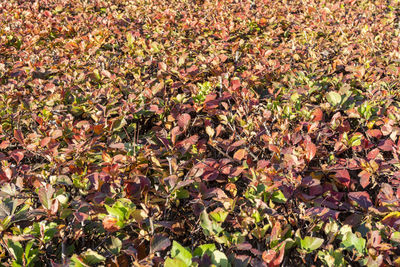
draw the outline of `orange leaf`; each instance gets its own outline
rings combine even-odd
[[[103,226],[106,231],[111,232],[115,232],[119,230],[121,228],[117,225],[118,219],[112,216],[106,216],[103,220]]]
[[[109,155],[104,151],[103,150],[102,157],[102,158],[104,162],[108,163],[112,162],[112,159],[110,155]]]
[[[314,157],[316,153],[316,145],[314,144],[310,141],[306,142],[306,159],[309,161],[311,161]]]
[[[63,134],[62,130],[55,130],[51,135],[51,136],[53,139],[57,139],[57,138],[62,136]]]
[[[238,149],[240,150],[236,151],[233,157],[235,159],[240,161],[247,156],[247,153],[245,149]]]
[[[268,22],[266,18],[261,18],[259,22],[260,27],[261,26],[265,26],[267,23]]]
[[[313,121],[316,122],[321,121],[323,117],[323,113],[321,109],[319,108],[315,109],[313,112],[313,117],[314,115]]]

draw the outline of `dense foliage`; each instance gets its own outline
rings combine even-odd
[[[144,266],[153,265],[176,266],[280,266],[347,266],[400,266],[400,125],[399,87],[400,67],[400,2],[396,0],[291,1],[209,0],[129,0],[10,0],[0,2],[0,258],[3,263],[15,266]]]

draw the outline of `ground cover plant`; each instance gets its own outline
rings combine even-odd
[[[184,1],[116,0],[47,0],[39,1],[0,1],[0,259],[4,266],[346,266],[400,266],[400,164],[399,87],[400,65],[400,4],[398,0],[288,1],[188,0]]]

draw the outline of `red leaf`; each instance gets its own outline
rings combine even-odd
[[[241,84],[239,79],[235,79],[231,81],[232,86],[232,90],[237,90],[241,85]]]
[[[178,116],[178,124],[181,128],[186,129],[190,122],[191,118],[191,116],[189,114],[185,113]]]
[[[275,250],[267,250],[269,251],[264,251],[262,255],[262,260],[263,258],[264,262],[269,263],[275,258],[277,253],[276,252]]]
[[[13,175],[12,170],[8,167],[3,167],[3,171],[6,177],[6,178],[10,180],[12,177],[12,173]]]
[[[176,140],[176,138],[180,133],[181,135],[181,132],[179,128],[179,126],[174,127],[171,131],[171,140],[172,144],[175,144]]]
[[[380,231],[374,230],[376,231],[371,231],[367,233],[368,240],[368,244],[373,247],[375,247],[375,248],[379,246],[381,242],[381,238]]]
[[[279,250],[279,256],[275,258],[272,262],[272,265],[270,262],[269,266],[280,266],[281,262],[282,263],[285,252],[285,249],[286,243],[283,243],[283,244]]]
[[[85,213],[81,212],[74,212],[73,214],[74,216],[78,222],[82,222],[89,218],[89,215]]]
[[[51,140],[51,138],[50,137],[46,137],[42,139],[40,143],[40,146],[43,147],[47,146]]]
[[[370,160],[374,159],[378,156],[380,152],[378,148],[376,148],[372,150],[367,154],[367,159]]]
[[[219,59],[220,59],[222,63],[226,61],[228,58],[226,55],[222,54],[220,56],[219,54]]]
[[[386,140],[385,141],[380,143],[378,147],[380,147],[378,148],[384,151],[392,151],[392,150],[394,146],[394,144],[392,140],[388,139]]]
[[[278,154],[280,154],[280,149],[276,146],[271,144],[270,143],[268,147],[269,149],[269,150]]]
[[[385,124],[385,125],[381,127],[381,131],[384,136],[386,136],[392,133],[393,129],[391,125],[387,124]]]
[[[194,135],[190,137],[177,143],[176,146],[178,147],[182,147],[186,150],[187,150],[193,145],[197,143],[199,137],[197,136],[199,135]]]
[[[213,181],[217,179],[219,175],[219,172],[214,170],[212,171],[205,171],[202,175],[202,179],[206,181]]]
[[[192,65],[191,67],[186,70],[186,74],[187,73],[192,76],[195,76],[199,71],[198,67],[196,65]]]
[[[21,151],[14,151],[11,153],[11,157],[17,162],[18,165],[20,162],[24,157],[24,153]]]
[[[349,187],[350,183],[350,176],[348,171],[346,170],[340,170],[336,172],[335,177],[338,182],[344,186]]]
[[[239,149],[239,150],[235,152],[233,158],[239,161],[241,161],[246,155],[247,157],[247,151],[244,149]]]
[[[24,137],[21,131],[16,129],[14,129],[14,136],[17,141],[21,144],[24,144]]]
[[[371,175],[368,171],[362,170],[364,171],[361,171],[358,175],[360,178],[360,183],[363,188],[367,187],[368,186],[370,181],[369,180],[369,179]]]
[[[309,162],[310,161],[315,157],[316,153],[316,145],[311,142],[312,141],[307,141],[306,144],[306,158]]]
[[[339,216],[339,212],[325,207],[313,207],[306,210],[306,215],[309,216],[317,216],[321,218],[322,220],[327,221],[332,218],[333,219],[338,220]]]
[[[373,206],[372,202],[368,193],[364,191],[362,192],[352,192],[348,193],[348,195],[349,199],[355,202],[361,207],[365,209],[369,209],[368,208]]]
[[[10,142],[7,140],[3,140],[5,141],[2,141],[0,145],[0,149],[5,149],[9,146]]]
[[[123,150],[125,149],[125,145],[122,143],[111,143],[109,147],[114,149]]]
[[[237,147],[242,145],[246,143],[246,141],[244,140],[241,140],[237,141],[232,144],[231,143],[231,147]]]
[[[366,130],[368,131],[366,132],[368,136],[373,137],[379,139],[382,137],[382,132],[378,129],[368,129],[370,130]]]

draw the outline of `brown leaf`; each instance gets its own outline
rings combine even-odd
[[[150,253],[153,254],[156,252],[165,250],[166,249],[171,245],[171,241],[165,236],[161,234],[156,234],[156,235],[152,237],[150,244]]]

